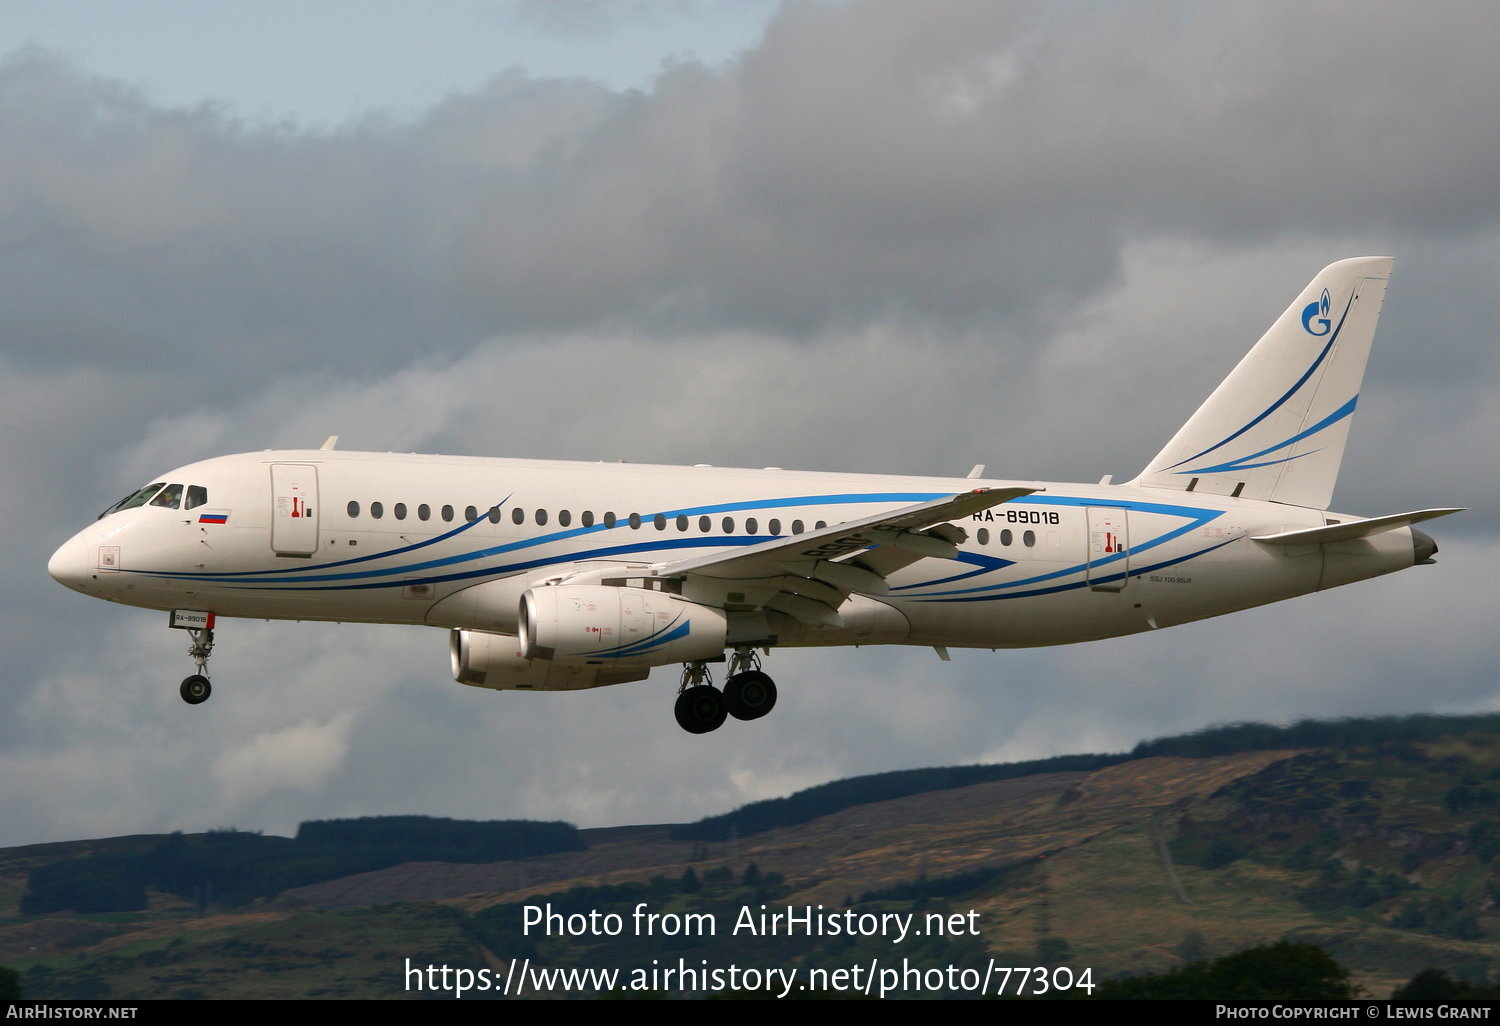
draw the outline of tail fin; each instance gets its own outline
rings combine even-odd
[[[1390,257],[1363,257],[1339,261],[1321,271],[1133,483],[1139,485],[1264,499],[1326,510],[1333,490],[1393,261]]]

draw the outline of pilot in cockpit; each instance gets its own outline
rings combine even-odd
[[[180,507],[183,488],[181,484],[173,483],[166,486],[156,497],[152,499],[150,505],[175,509]]]

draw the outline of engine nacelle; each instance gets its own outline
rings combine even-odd
[[[554,691],[578,690],[643,679],[649,674],[649,668],[622,668],[593,665],[561,665],[543,660],[527,660],[521,653],[517,636],[456,629],[450,632],[450,649],[454,679],[463,684],[500,690],[513,689]]]
[[[523,657],[572,665],[649,666],[719,658],[726,647],[727,617],[723,609],[696,604],[669,593],[634,588],[567,584],[529,589],[521,597],[519,618],[520,650]]]

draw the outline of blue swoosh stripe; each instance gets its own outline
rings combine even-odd
[[[1125,552],[1114,554],[1103,559],[1087,561],[1069,566],[1059,570],[1019,580],[931,594],[909,596],[915,600],[940,601],[955,596],[1014,589],[1080,574],[1123,559],[1130,555],[1146,552],[1206,524],[1223,515],[1225,511],[1178,507],[1184,511],[1177,514],[1189,516],[1189,522],[1153,538],[1129,547]],[[1122,504],[1113,508],[1136,505],[1143,507],[1156,504]],[[1032,591],[1024,594],[1044,594],[1048,591]],[[1092,583],[1086,578],[1075,586]],[[954,597],[953,601],[972,601],[968,597],[962,600]],[[1055,590],[1065,590],[1076,585],[1069,585]],[[1146,571],[1136,570],[1136,575]],[[1108,505],[1095,502],[1097,506]]]
[[[914,599],[913,601],[946,602],[970,602],[995,601],[1054,594],[1124,579],[1130,576],[1138,576],[1179,564],[1206,554],[1231,543],[1239,539],[1228,539],[1203,549],[1125,573],[1116,574],[1110,577],[1093,580],[1082,580],[1066,584],[1016,593],[972,596],[959,598]]]
[[[1285,440],[1262,450],[1216,466],[1177,471],[1178,474],[1202,474],[1245,470],[1282,463],[1313,454],[1321,449],[1258,463],[1245,463],[1296,443],[1352,415],[1357,404],[1358,394],[1338,409],[1317,424]]]
[[[779,536],[730,536],[666,537],[474,568],[462,571],[414,578],[411,573],[492,557],[604,530],[629,530],[623,522],[612,529],[601,524],[562,531],[435,560],[386,569],[309,577],[264,576],[249,580],[245,576],[135,571],[158,578],[218,582],[246,591],[358,591],[503,577],[533,569],[616,556],[667,550],[746,547]],[[1040,494],[1011,500],[1017,505],[1096,506],[1185,517],[1190,522],[1131,548],[1130,553],[1145,552],[1223,515],[1225,511],[1165,503]],[[722,504],[683,511],[687,513],[768,507],[780,504],[830,504],[848,501],[919,501],[932,497],[926,493],[874,493],[866,495],[812,496]],[[920,601],[967,601],[1008,596],[973,594],[1017,589],[1087,571],[1088,562],[1022,580],[942,592],[905,596]],[[950,577],[900,588],[932,588],[981,575],[1016,563],[976,553],[962,553],[958,558],[979,568]],[[1092,563],[1093,568],[1127,557],[1123,552]],[[483,517],[443,536],[450,537],[483,521]],[[1085,586],[1086,581],[1027,594]],[[397,580],[365,580],[378,577],[387,578],[400,574],[409,575]]]
[[[915,584],[899,586],[891,589],[892,593],[923,587],[932,587],[970,578],[1014,565],[1017,561],[988,556],[977,553],[960,552],[954,561],[974,565],[976,569],[941,579]]]
[[[647,639],[612,649],[602,649],[583,654],[583,658],[594,657],[624,658],[645,653],[664,646],[687,635],[691,628],[690,620],[675,627],[668,626]]]
[[[386,558],[433,544],[473,527],[487,518],[481,518],[427,542],[354,559],[310,567],[285,568],[269,571],[215,572],[211,573],[134,570],[125,571],[164,579],[233,584],[243,580],[267,584],[334,581],[403,575],[491,557],[507,552],[549,544],[608,530],[633,530],[623,518],[612,528],[601,524],[564,530],[428,561],[353,573],[310,576],[311,571],[328,569],[374,559]],[[655,517],[693,516],[753,509],[881,502],[920,502],[943,496],[947,492],[892,492],[817,495],[743,501],[641,514],[643,525]],[[726,546],[745,543],[744,537],[711,536],[705,539],[690,539],[694,545],[719,544]],[[668,548],[681,547],[681,543],[654,547]],[[771,536],[753,538],[753,541],[768,540]]]
[[[1345,309],[1340,317],[1339,323],[1314,361],[1290,389],[1263,411],[1244,426],[1217,443],[1166,468],[1170,470],[1197,459],[1220,448],[1249,431],[1283,405],[1302,387],[1321,364],[1330,352],[1341,331],[1358,290],[1351,294]]]

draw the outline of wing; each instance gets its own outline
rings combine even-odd
[[[983,488],[764,543],[738,551],[655,565],[648,570],[657,579],[682,582],[685,595],[733,610],[774,609],[809,624],[830,627],[844,626],[836,610],[852,594],[884,595],[889,589],[885,577],[923,558],[954,559],[968,534],[951,522],[1039,490],[1031,487]]]

